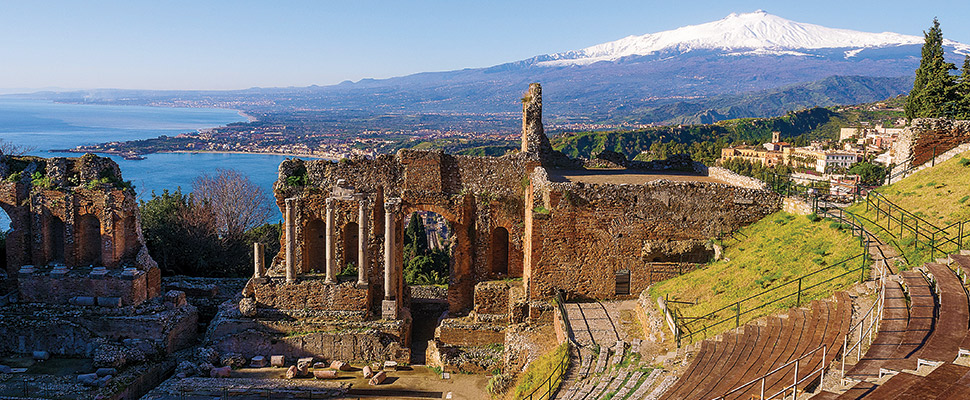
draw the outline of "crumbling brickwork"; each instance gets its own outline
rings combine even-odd
[[[940,155],[953,148],[970,141],[970,121],[953,120],[940,118],[920,118],[912,120],[910,126],[904,129],[894,144],[894,159],[897,164],[905,164],[906,168],[921,165],[929,161],[936,155]],[[904,162],[911,158],[910,163]]]
[[[136,305],[160,294],[159,268],[148,254],[142,236],[134,190],[123,181],[119,167],[109,159],[88,154],[79,158],[49,158],[4,156],[0,162],[3,180],[0,184],[0,205],[11,219],[12,232],[7,236],[6,274],[13,279],[6,286],[18,285],[24,301],[64,304],[74,297],[121,297],[124,305]],[[30,276],[17,280],[21,270]]]

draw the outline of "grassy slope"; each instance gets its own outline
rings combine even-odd
[[[925,169],[898,182],[876,189],[899,206],[923,218],[934,225],[941,228],[953,223],[970,219],[970,151],[934,167]],[[895,237],[869,223],[869,228],[875,231],[886,241],[893,239],[899,243],[911,265],[919,265],[930,260],[930,255],[926,252],[914,248],[911,234],[905,233],[902,238]],[[875,220],[876,214],[871,211],[867,212],[865,203],[850,206],[848,210],[862,215],[871,220]],[[966,165],[962,165],[961,160],[968,160]],[[898,230],[894,230],[895,235],[899,234]],[[886,221],[883,217],[879,222]]]
[[[807,217],[777,212],[741,230],[746,237],[736,235],[740,240],[730,240],[725,244],[724,259],[684,275],[654,285],[650,290],[653,297],[668,295],[672,299],[698,303],[692,306],[675,305],[683,316],[700,316],[748,297],[861,253],[861,248],[856,238],[846,231],[840,231],[827,221],[811,222]],[[803,294],[802,301],[827,297],[859,277],[855,274],[849,274]],[[741,323],[791,307],[797,301],[792,297],[741,317]],[[861,265],[861,259],[856,259],[847,268],[835,267],[804,282],[805,286],[836,276]],[[791,293],[797,286],[791,285],[764,298],[773,299]],[[720,325],[715,334],[734,327],[733,323]],[[724,319],[731,311],[718,317]],[[762,302],[753,302],[751,306],[760,305]]]

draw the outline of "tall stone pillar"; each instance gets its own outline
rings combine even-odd
[[[396,273],[395,262],[395,254],[396,250],[395,237],[396,212],[399,205],[395,202],[384,202],[385,209],[384,266],[384,299],[382,303],[382,319],[397,319],[397,302],[395,296],[394,274]]]
[[[359,230],[358,235],[358,285],[366,285],[368,282],[367,278],[368,266],[367,250],[368,238],[367,234],[368,230],[367,205],[367,198],[362,196],[359,200],[359,209],[358,226]]]
[[[523,115],[521,152],[530,152],[540,154],[551,152],[552,148],[548,138],[544,133],[544,129],[542,123],[542,101],[541,86],[537,83],[532,83],[523,98]]]
[[[395,218],[396,204],[391,202],[384,203],[385,209],[384,262],[384,296],[385,300],[389,300],[393,298],[394,294],[393,287],[394,256],[395,250]]]
[[[265,276],[265,244],[256,242],[254,242],[254,278],[259,279]]]
[[[334,227],[334,198],[326,198],[326,204],[325,251],[326,283],[334,283],[336,276],[335,267],[333,235]]]
[[[287,198],[285,201],[285,235],[286,239],[285,246],[285,260],[286,282],[295,282],[296,278],[295,251],[296,253],[296,237],[295,218],[296,198]]]

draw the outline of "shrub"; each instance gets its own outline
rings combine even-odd
[[[959,161],[959,165],[960,165],[965,167],[970,166],[970,159],[965,158],[961,158]]]
[[[489,380],[486,386],[486,391],[490,394],[495,395],[499,395],[507,392],[514,382],[514,380],[511,375],[507,374],[498,374],[492,376]]]
[[[822,218],[816,214],[814,213],[807,215],[808,220],[812,222],[817,222],[822,220]]]
[[[22,176],[20,172],[14,172],[8,176],[6,180],[9,182],[16,182],[20,180]]]
[[[541,214],[549,214],[550,212],[550,210],[545,207],[541,205],[537,206],[532,210],[536,213]]]

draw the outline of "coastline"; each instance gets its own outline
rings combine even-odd
[[[260,155],[264,155],[281,156],[298,158],[319,159],[335,161],[339,161],[338,159],[324,156],[304,154],[289,153],[271,152],[256,152],[234,151],[201,151],[179,150],[174,150],[170,151],[159,151],[155,153],[175,153],[198,154],[237,154]],[[147,155],[153,153],[148,153]]]

